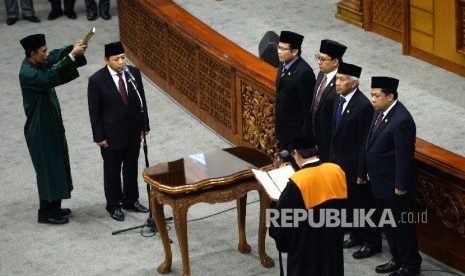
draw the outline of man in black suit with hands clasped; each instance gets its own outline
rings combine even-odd
[[[313,96],[312,91],[315,81],[315,76],[311,67],[301,56],[301,45],[304,37],[302,35],[288,31],[282,31],[280,35],[278,47],[278,56],[280,61],[277,73],[276,82],[275,130],[278,139],[280,151],[287,150],[290,154],[294,149],[292,145],[294,137],[305,135],[310,135],[312,130],[310,111]],[[294,162],[293,158],[289,158],[284,161],[289,161]]]
[[[94,141],[100,147],[104,165],[104,187],[107,204],[106,208],[112,218],[118,221],[124,221],[124,215],[120,208],[141,212],[148,212],[148,209],[139,203],[138,178],[138,162],[141,139],[150,130],[144,89],[139,69],[132,66],[126,67],[126,56],[123,46],[119,41],[105,45],[105,61],[107,65],[90,77],[88,85],[88,102],[90,119]],[[135,79],[137,91],[130,82],[131,76],[125,71],[127,67]],[[121,170],[123,178],[121,184]],[[141,104],[144,108],[141,113]]]

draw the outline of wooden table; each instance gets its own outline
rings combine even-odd
[[[261,168],[271,164],[271,159],[265,154],[255,149],[246,147],[236,147],[199,154],[190,155],[176,161],[159,163],[145,169],[143,175],[145,182],[151,186],[150,197],[151,211],[162,240],[166,259],[158,266],[158,272],[164,274],[171,271],[172,255],[170,241],[166,227],[163,205],[167,204],[172,207],[174,223],[182,257],[183,269],[183,275],[190,275],[189,257],[187,235],[187,212],[189,207],[200,202],[213,203],[228,202],[233,200],[237,201],[239,236],[238,251],[242,253],[249,253],[251,248],[246,239],[245,228],[245,218],[247,193],[254,190],[259,191],[260,203],[259,228],[258,239],[258,250],[260,259],[263,266],[269,268],[274,266],[274,261],[265,252],[265,238],[266,234],[265,217],[265,210],[270,204],[270,200],[261,186],[255,179],[249,168]]]

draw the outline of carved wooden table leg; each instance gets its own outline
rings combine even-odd
[[[163,207],[163,205],[158,202],[156,193],[158,193],[152,188],[150,197],[151,203],[152,213],[152,217],[155,218],[155,222],[161,238],[163,244],[165,255],[165,260],[159,265],[158,270],[159,273],[164,274],[171,272],[172,259],[172,255],[170,241],[167,230],[166,225],[165,217]]]
[[[246,238],[245,223],[246,210],[247,194],[244,195],[244,196],[236,200],[237,204],[237,216],[238,222],[239,238],[238,251],[243,254],[252,252],[251,251],[251,247],[247,242]]]
[[[269,268],[274,267],[275,263],[273,259],[268,256],[265,251],[265,239],[267,230],[266,223],[266,209],[270,207],[271,202],[267,194],[259,189],[260,205],[259,225],[258,236],[258,251],[261,262],[264,267]]]
[[[181,199],[176,199],[173,205],[173,214],[174,222],[180,248],[183,265],[183,276],[187,276],[190,275],[190,271],[189,254],[188,248],[187,225],[187,213],[189,206],[189,200],[185,198],[179,198]]]

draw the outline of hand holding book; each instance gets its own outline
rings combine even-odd
[[[265,190],[272,200],[278,200],[282,192],[286,186],[289,180],[289,177],[293,175],[295,172],[291,165],[288,165],[267,171],[252,169],[253,174],[254,173],[255,177],[259,183],[263,186]]]

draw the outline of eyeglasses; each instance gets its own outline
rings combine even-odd
[[[327,60],[332,60],[335,58],[322,58],[319,54],[315,54],[315,58],[317,62],[322,62],[322,63]]]

